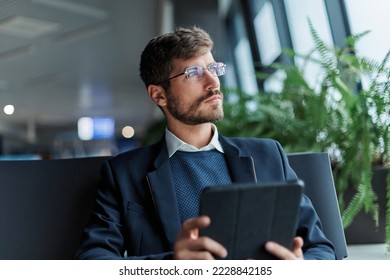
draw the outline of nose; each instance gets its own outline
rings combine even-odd
[[[219,78],[218,76],[214,76],[210,71],[206,70],[203,77],[205,88],[208,90],[218,88],[220,87],[220,83]]]

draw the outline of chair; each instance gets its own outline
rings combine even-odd
[[[95,195],[100,175],[99,171],[105,157],[50,160],[12,161],[0,161],[0,259],[23,259],[27,260],[70,259],[78,245],[82,231],[88,220],[94,205]]]
[[[80,239],[83,229],[86,225],[93,208],[96,190],[100,176],[100,167],[107,157],[92,157],[88,158],[50,160],[24,161],[0,161],[0,259],[7,259],[44,260],[55,259],[60,260],[71,259]],[[297,174],[305,183],[305,192],[312,201],[323,224],[325,233],[335,246],[337,259],[344,259],[347,255],[347,249],[339,211],[329,159],[327,153],[288,154],[289,162]]]
[[[332,242],[335,247],[336,257],[338,259],[346,258],[348,254],[345,236],[342,224],[335,187],[328,153],[295,153],[293,154],[288,154],[288,159],[291,166],[294,170],[299,178],[305,182],[305,193],[311,200],[322,222],[324,232],[328,239]]]

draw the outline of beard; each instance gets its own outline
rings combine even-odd
[[[198,111],[202,103],[209,98],[214,95],[220,95],[223,99],[223,93],[218,90],[211,90],[204,96],[194,101],[189,108],[181,108],[180,103],[177,97],[170,91],[167,92],[167,109],[170,114],[178,120],[185,124],[190,125],[196,125],[211,122],[213,123],[221,120],[224,115],[223,110],[221,104],[216,104],[212,105],[209,111],[205,112]]]

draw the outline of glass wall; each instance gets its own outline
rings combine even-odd
[[[277,26],[275,18],[274,10],[272,5],[269,1],[265,1],[264,5],[260,8],[258,12],[254,18],[253,22],[255,29],[256,37],[261,59],[261,63],[266,66],[268,66],[274,62],[280,56],[282,51],[281,48]]]
[[[390,48],[390,39],[389,30],[390,22],[389,17],[390,5],[390,1],[386,0],[373,0],[369,1],[363,0],[346,0],[345,2],[347,9],[348,17],[350,22],[352,34],[358,34],[366,31],[370,31],[370,33],[364,36],[357,44],[357,50],[360,54],[374,59],[378,61],[382,61]]]
[[[228,37],[229,43],[232,47],[233,58],[234,60],[234,65],[238,82],[238,86],[244,91],[250,94],[254,94],[258,91],[258,87],[256,79],[253,56],[247,32],[245,25],[244,18],[239,5],[236,2],[235,5],[234,12],[230,14],[230,19],[227,23]],[[228,71],[232,71],[234,69],[228,69]]]
[[[326,10],[323,0],[284,0],[293,47],[298,54],[306,55],[313,49],[314,44],[309,27],[309,19],[312,23],[314,28],[325,43],[332,47],[333,42]],[[304,73],[308,83],[312,86],[315,84],[316,78],[319,74],[318,66],[312,63],[308,63],[305,67]],[[295,63],[300,66],[304,65],[303,59],[296,59]]]
[[[232,1],[231,9],[227,16],[229,20],[234,22],[235,28],[229,28],[229,40],[233,37],[237,38],[232,50],[239,82],[239,87],[249,92],[254,92],[258,89],[273,92],[280,90],[281,81],[285,76],[280,72],[273,74],[272,64],[277,62],[290,63],[283,49],[293,49],[297,54],[306,55],[314,48],[314,42],[309,27],[309,20],[324,43],[332,48],[334,44],[340,46],[348,35],[362,33],[369,29],[370,33],[363,37],[357,45],[357,50],[360,54],[381,62],[389,51],[390,43],[390,37],[388,33],[388,12],[390,8],[390,1],[384,0],[375,0],[371,1],[357,0],[334,1],[330,0],[243,0],[241,1]],[[314,86],[320,74],[319,69],[314,63],[304,63],[303,58],[296,58],[292,63],[304,68],[304,75],[309,85]],[[269,77],[264,81],[256,80],[255,72],[259,70],[269,73]]]

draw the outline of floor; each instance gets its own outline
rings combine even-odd
[[[387,245],[385,244],[357,244],[355,245],[348,245],[348,256],[345,260],[390,260],[390,252],[387,252]]]

